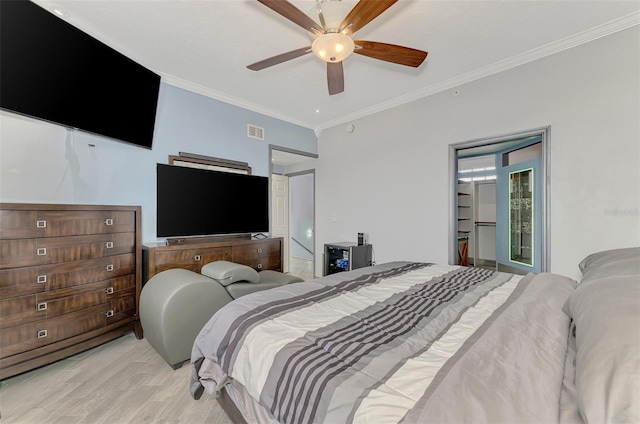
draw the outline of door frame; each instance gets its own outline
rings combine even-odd
[[[540,136],[542,147],[542,173],[541,177],[542,185],[542,209],[541,224],[542,228],[541,241],[542,250],[541,261],[541,272],[549,272],[551,263],[550,258],[550,134],[551,126],[547,126],[498,136],[481,138],[449,145],[449,247],[449,264],[457,264],[457,237],[456,206],[458,171],[458,151],[464,149],[483,146],[495,145],[528,137]],[[503,150],[496,147],[496,151]]]
[[[300,171],[284,174],[289,178],[289,183],[292,177],[300,176],[305,175],[312,175],[313,182],[312,187],[312,191],[311,196],[313,200],[312,221],[312,228],[313,242],[314,250],[312,254],[312,269],[313,275],[315,278],[316,251],[315,253],[316,231],[316,206],[315,202],[316,184],[316,176],[315,169],[310,169],[306,170]],[[291,213],[289,213],[289,240],[290,242],[292,237],[291,226]],[[291,190],[289,190],[289,207],[291,212],[292,197],[291,196]],[[291,247],[289,250],[289,264],[291,261]],[[288,185],[291,187],[291,184]]]
[[[307,152],[270,144],[268,157],[269,165],[269,215],[270,231],[272,224],[272,191],[271,193],[272,176],[274,169],[272,158],[272,152],[275,150],[294,154],[309,159],[317,159],[320,155],[313,153]],[[315,193],[316,187],[315,168],[310,168],[305,170],[290,172],[285,171],[283,175],[289,177],[309,173],[313,173],[313,197],[314,201],[313,210],[313,226],[314,244],[315,246],[316,230],[316,214]],[[315,276],[316,254],[314,250],[312,262],[312,269]],[[289,228],[289,238],[291,234],[290,213],[287,224]],[[289,191],[289,208],[291,204],[291,194]],[[289,257],[290,255],[290,248],[289,250]]]

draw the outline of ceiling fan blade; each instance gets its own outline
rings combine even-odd
[[[347,35],[354,33],[370,22],[399,0],[360,0],[344,19],[340,27]]]
[[[342,62],[327,62],[327,77],[329,94],[332,95],[338,94],[344,91],[344,73],[343,66]]]
[[[420,66],[428,55],[427,52],[411,48],[390,44],[375,42],[360,40],[354,40],[354,44],[363,48],[355,48],[354,53],[381,60],[407,66],[416,67]]]
[[[294,50],[278,55],[271,57],[255,63],[251,64],[247,66],[248,69],[256,71],[264,69],[304,55],[312,51],[310,46]]]
[[[322,32],[317,23],[306,14],[286,0],[258,0],[259,2],[308,31],[314,34],[318,31]]]

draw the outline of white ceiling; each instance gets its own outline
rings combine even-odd
[[[463,1],[401,0],[357,33],[353,38],[401,45],[430,52],[426,60],[417,70],[353,54],[344,61],[345,92],[332,96],[327,95],[326,64],[311,54],[256,72],[245,68],[251,63],[311,44],[311,37],[301,28],[254,0],[34,0],[49,11],[61,7],[67,21],[161,75],[165,82],[261,113],[310,128],[320,129],[346,122],[365,115],[445,90],[454,89],[462,84],[635,25],[640,23],[640,1],[524,0],[475,0]],[[294,1],[293,5],[306,12],[311,10],[316,1]]]

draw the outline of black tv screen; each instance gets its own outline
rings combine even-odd
[[[157,237],[178,237],[212,235],[257,233],[269,231],[269,186],[267,177],[256,176],[162,164],[157,164]]]
[[[0,0],[0,108],[13,112],[130,143],[150,149],[152,144],[160,81],[161,77],[32,2],[24,0]]]

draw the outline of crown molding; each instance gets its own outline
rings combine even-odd
[[[318,138],[324,129],[333,127],[427,97],[534,61],[578,46],[635,26],[640,25],[640,10],[630,14],[562,39],[463,74],[372,106],[368,107],[333,120],[324,122],[315,126],[307,122],[303,122],[290,116],[281,114],[253,103],[201,86],[166,73],[159,73],[164,83],[215,99],[238,107],[313,130]]]
[[[324,122],[313,129],[319,135],[325,129],[339,125],[408,103],[426,97],[505,71],[554,54],[604,37],[640,24],[640,10],[630,14],[565,38],[528,51],[498,62],[412,92],[344,116],[337,119]]]
[[[278,113],[255,104],[202,86],[168,74],[156,71],[161,77],[161,82],[199,94],[235,106],[293,124],[310,129],[315,130],[314,126],[308,123],[297,120],[289,116]]]

